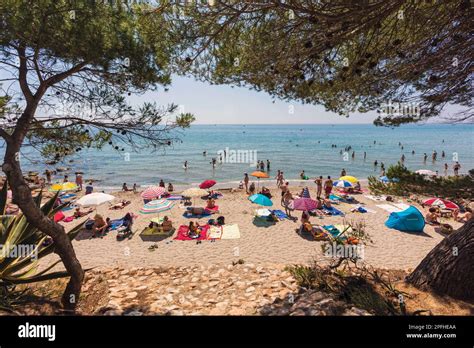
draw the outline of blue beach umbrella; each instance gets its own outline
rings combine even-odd
[[[343,180],[336,180],[338,181],[334,181],[333,184],[334,187],[342,187],[344,188],[351,187],[353,186],[351,182]]]
[[[262,206],[272,206],[273,204],[271,200],[266,196],[261,194],[255,194],[251,196],[250,195],[249,199],[251,202]]]

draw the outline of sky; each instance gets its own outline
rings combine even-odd
[[[138,103],[148,101],[154,101],[161,105],[171,103],[182,105],[181,111],[192,113],[196,118],[195,124],[309,124],[314,123],[337,124],[371,124],[377,115],[376,111],[364,114],[355,113],[348,118],[329,112],[325,111],[324,107],[317,105],[303,105],[297,102],[290,103],[285,101],[276,100],[272,104],[272,99],[267,93],[254,91],[245,88],[233,87],[225,85],[212,85],[186,77],[175,76],[168,92],[164,92],[162,87],[158,92],[150,92],[140,96],[134,96],[130,98],[132,103]]]

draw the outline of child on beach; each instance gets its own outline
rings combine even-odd
[[[170,193],[174,191],[174,188],[171,182],[170,184],[169,182],[168,187],[168,192],[170,192]]]
[[[437,209],[433,207],[431,207],[425,217],[426,223],[430,224],[431,225],[439,225],[440,223],[438,220],[439,215]]]

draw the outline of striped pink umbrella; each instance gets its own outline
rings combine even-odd
[[[164,194],[165,192],[165,188],[158,186],[151,186],[146,189],[141,193],[141,197],[144,199],[150,200],[158,197]]]
[[[293,201],[292,208],[296,210],[305,211],[309,211],[313,210],[317,208],[317,203],[315,200],[308,198],[298,198]]]

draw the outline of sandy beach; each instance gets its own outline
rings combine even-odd
[[[298,221],[283,220],[270,227],[258,227],[253,224],[253,217],[258,206],[250,202],[244,191],[236,192],[224,191],[222,198],[216,200],[221,215],[225,216],[226,224],[238,224],[241,235],[240,239],[228,240],[203,241],[199,244],[194,241],[185,241],[173,240],[176,234],[162,241],[157,242],[158,248],[151,252],[148,247],[155,243],[142,241],[139,234],[157,214],[142,215],[138,212],[144,203],[139,193],[125,192],[114,193],[118,200],[124,199],[133,202],[122,210],[110,210],[107,204],[97,207],[97,213],[112,219],[123,217],[128,211],[138,215],[133,227],[134,234],[132,238],[121,241],[116,240],[116,231],[112,231],[102,238],[90,239],[90,232],[81,232],[73,244],[79,259],[83,267],[155,267],[166,266],[227,265],[240,259],[253,264],[308,264],[315,259],[319,262],[327,261],[322,252],[320,242],[301,237],[296,231],[300,224],[299,220],[301,212],[296,211],[292,214],[298,217]],[[433,226],[426,225],[423,234],[407,233],[387,228],[384,224],[390,213],[376,206],[388,202],[376,202],[368,198],[363,194],[359,194],[354,197],[364,206],[374,212],[366,213],[352,213],[353,204],[341,203],[338,207],[346,216],[311,217],[311,223],[322,225],[361,221],[365,222],[367,232],[374,242],[364,248],[364,262],[376,267],[391,269],[411,269],[417,266],[427,253],[445,237],[436,231]],[[178,201],[172,209],[160,215],[170,216],[174,227],[189,223],[189,219],[182,216],[185,209]],[[280,193],[272,179],[270,186],[273,196],[273,209],[283,209],[280,205]],[[299,192],[304,184],[293,183],[289,186],[293,194]],[[69,230],[75,226],[78,221],[84,221],[87,217],[62,224]],[[308,182],[312,198],[316,195],[315,184]],[[194,200],[196,206],[204,206],[205,201],[198,198]],[[200,224],[206,224],[208,217],[198,220]],[[449,222],[456,228],[461,225],[451,220]],[[424,213],[426,209],[414,204]],[[64,214],[72,215],[73,209]],[[93,217],[93,212],[88,217]]]

